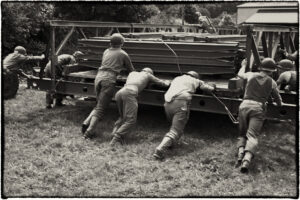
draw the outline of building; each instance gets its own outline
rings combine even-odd
[[[298,12],[299,7],[298,2],[294,1],[295,2],[286,2],[282,1],[280,2],[254,2],[245,3],[241,5],[237,6],[237,24],[247,23],[252,24],[258,23],[269,24],[280,24],[297,25],[299,17]]]

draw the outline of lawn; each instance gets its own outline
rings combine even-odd
[[[104,120],[99,124],[96,138],[89,140],[84,140],[80,131],[82,122],[92,109],[95,102],[86,102],[70,100],[66,101],[67,106],[48,110],[44,108],[44,92],[28,90],[22,85],[15,99],[4,101],[4,132],[1,137],[4,142],[3,162],[2,167],[3,172],[2,183],[4,197],[151,197],[183,197],[192,196],[211,197],[221,196],[225,197],[242,196],[298,197],[297,184],[298,177],[296,161],[298,156],[298,149],[296,149],[296,130],[295,123],[287,122],[275,122],[267,121],[263,129],[258,152],[252,163],[249,175],[241,174],[238,169],[234,169],[235,155],[235,146],[237,135],[237,128],[230,121],[227,116],[196,112],[192,112],[183,137],[177,145],[168,153],[165,161],[161,162],[152,159],[153,151],[168,130],[169,126],[162,107],[140,106],[137,125],[135,129],[126,139],[127,144],[119,148],[111,148],[109,144],[112,127],[118,116],[116,105],[112,103]]]

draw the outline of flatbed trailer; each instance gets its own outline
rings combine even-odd
[[[295,34],[298,30],[290,27],[256,26],[249,25],[242,27],[248,35],[219,36],[215,34],[200,34],[196,26],[157,25],[118,23],[59,21],[50,21],[51,33],[51,55],[52,65],[74,31],[78,30],[84,38],[78,40],[78,49],[85,53],[77,64],[64,67],[64,76],[59,79],[55,76],[55,67],[52,66],[52,78],[42,78],[43,67],[39,70],[39,75],[26,79],[29,88],[63,94],[90,97],[95,97],[94,88],[94,81],[97,71],[101,64],[102,53],[109,45],[109,37],[99,36],[99,28],[108,28],[108,35],[118,28],[128,29],[128,32],[122,34],[127,38],[123,49],[130,55],[135,68],[139,70],[145,67],[151,67],[156,75],[161,78],[171,80],[176,76],[191,70],[197,71],[206,82],[216,84],[217,88],[215,93],[218,97],[227,107],[233,115],[237,115],[239,105],[242,100],[244,83],[235,76],[240,66],[241,61],[245,56],[249,61],[246,70],[251,71],[255,65],[260,63],[259,55],[274,57],[278,45],[284,45],[292,51],[295,46]],[[267,107],[267,117],[281,119],[296,119],[298,107],[298,97],[295,92],[287,93],[280,91],[284,104],[281,108],[270,103]],[[191,110],[223,114],[227,114],[224,107],[215,97],[198,89],[192,100]],[[164,102],[163,96],[166,90],[165,88],[159,88],[155,85],[151,85],[138,96],[139,104],[162,106]],[[71,29],[57,49],[55,46],[55,29],[59,27],[68,27]],[[96,28],[95,36],[88,38],[82,29],[89,27]],[[126,73],[118,77],[116,91],[122,87],[126,80]],[[244,51],[245,55],[241,55],[239,50],[243,48],[238,40],[244,40]],[[144,30],[148,28],[156,31],[150,32],[136,32],[135,28]],[[285,40],[280,40],[281,36]]]

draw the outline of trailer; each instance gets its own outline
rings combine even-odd
[[[245,83],[236,76],[242,60],[246,57],[250,62],[247,63],[247,71],[254,71],[256,66],[260,63],[260,56],[275,57],[278,45],[286,47],[291,51],[295,50],[295,43],[298,32],[297,27],[258,25],[248,25],[240,27],[247,35],[222,35],[201,33],[200,27],[193,25],[164,25],[129,23],[97,22],[65,21],[54,20],[49,22],[51,39],[49,45],[51,52],[52,78],[43,78],[44,66],[36,70],[36,76],[27,78],[28,88],[62,94],[89,97],[95,97],[94,86],[94,81],[97,71],[101,64],[102,55],[105,49],[109,47],[109,35],[114,32],[120,32],[126,39],[123,49],[128,53],[135,68],[139,70],[145,67],[151,67],[156,76],[164,79],[171,80],[176,76],[191,70],[198,72],[203,80],[212,84],[216,84],[217,88],[214,96],[199,90],[193,96],[190,110],[222,114],[228,114],[228,110],[235,116],[238,114],[238,108],[242,100]],[[69,38],[76,29],[82,37],[78,42],[77,49],[84,53],[77,64],[64,66],[64,76],[58,79],[53,66]],[[297,93],[293,92],[287,93],[280,91],[284,104],[280,108],[269,102],[267,108],[267,117],[281,119],[295,119],[298,106],[298,100]],[[139,104],[158,106],[163,106],[165,89],[150,84],[138,97]],[[70,30],[57,48],[55,45],[56,29],[63,27]],[[122,87],[126,80],[126,74],[122,74],[117,81],[116,91]],[[94,29],[94,36],[88,36],[84,29],[88,29],[88,33],[91,34],[91,29]],[[224,104],[229,109],[225,109]]]

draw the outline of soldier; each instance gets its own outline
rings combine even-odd
[[[25,77],[29,78],[30,76],[26,75],[21,68],[22,64],[28,61],[39,60],[43,60],[45,57],[43,53],[41,56],[28,56],[25,48],[21,46],[17,46],[16,48],[15,46],[14,52],[5,57],[3,61],[3,67],[4,87],[4,99],[8,99],[14,97],[17,92],[19,85],[19,83],[18,74]]]
[[[14,72],[20,75],[27,76],[22,70],[20,66],[22,64],[26,62],[26,61],[37,60],[43,60],[45,57],[43,53],[41,56],[28,56],[25,48],[21,46],[17,46],[16,48],[15,46],[14,52],[5,57],[3,61],[3,70],[7,71]]]
[[[68,65],[77,63],[79,56],[84,54],[83,53],[79,51],[75,51],[73,54],[73,55],[66,54],[62,54],[57,57],[57,64],[55,64],[55,73],[57,78],[61,78],[63,74],[63,69],[64,65]],[[63,106],[62,102],[63,100],[64,95],[60,94],[51,94],[51,92],[49,91],[47,92],[46,93],[46,107],[47,109],[51,109],[52,108],[53,100],[56,99],[55,105],[58,106]],[[51,72],[51,61],[49,61],[46,66],[45,69],[45,77],[50,78],[52,77]]]
[[[89,138],[93,136],[98,121],[102,120],[106,109],[108,106],[113,96],[117,77],[122,70],[126,70],[130,72],[135,70],[128,55],[125,51],[121,49],[124,43],[124,39],[122,35],[116,33],[111,36],[110,43],[111,47],[105,50],[103,54],[101,67],[99,69],[97,75],[95,79],[95,89],[97,101],[97,105],[83,123],[82,126],[82,132],[85,138]]]
[[[246,64],[246,60],[243,61],[242,66],[238,74],[239,77],[247,81],[244,97],[242,102],[239,108],[239,134],[237,146],[238,150],[238,157],[236,167],[240,167],[241,165],[240,171],[247,174],[249,165],[257,147],[258,143],[258,137],[261,131],[265,117],[266,109],[266,103],[270,95],[274,96],[275,101],[278,106],[282,106],[282,100],[278,90],[276,82],[270,77],[272,73],[276,71],[276,65],[274,60],[270,58],[265,58],[262,62],[259,68],[260,72],[245,72]]]
[[[171,83],[168,81],[164,81],[154,76],[152,69],[148,68],[144,68],[141,72],[131,72],[127,78],[125,86],[116,93],[115,98],[118,108],[120,114],[119,118],[116,122],[112,133],[113,137],[110,144],[112,145],[118,145],[122,144],[122,140],[125,135],[129,133],[129,132],[136,123],[138,107],[137,97],[139,93],[143,91],[147,86],[151,82],[160,86],[164,87],[168,87]]]
[[[276,82],[279,90],[283,90],[287,92],[292,91],[296,91],[296,85],[297,79],[296,74],[295,67],[291,60],[286,59],[282,59],[284,60],[279,61],[277,67],[278,67],[278,71],[279,77]]]
[[[186,74],[176,77],[171,83],[170,87],[164,97],[165,98],[165,102],[164,106],[166,114],[168,120],[172,122],[171,127],[169,131],[165,136],[162,141],[156,149],[154,154],[154,158],[161,160],[164,158],[164,154],[166,150],[174,144],[180,138],[183,133],[184,128],[188,120],[189,116],[190,107],[192,96],[196,91],[198,87],[202,90],[206,91],[211,92],[215,90],[215,86],[213,87],[207,84],[200,80],[199,81],[199,76],[197,72],[191,71]]]

